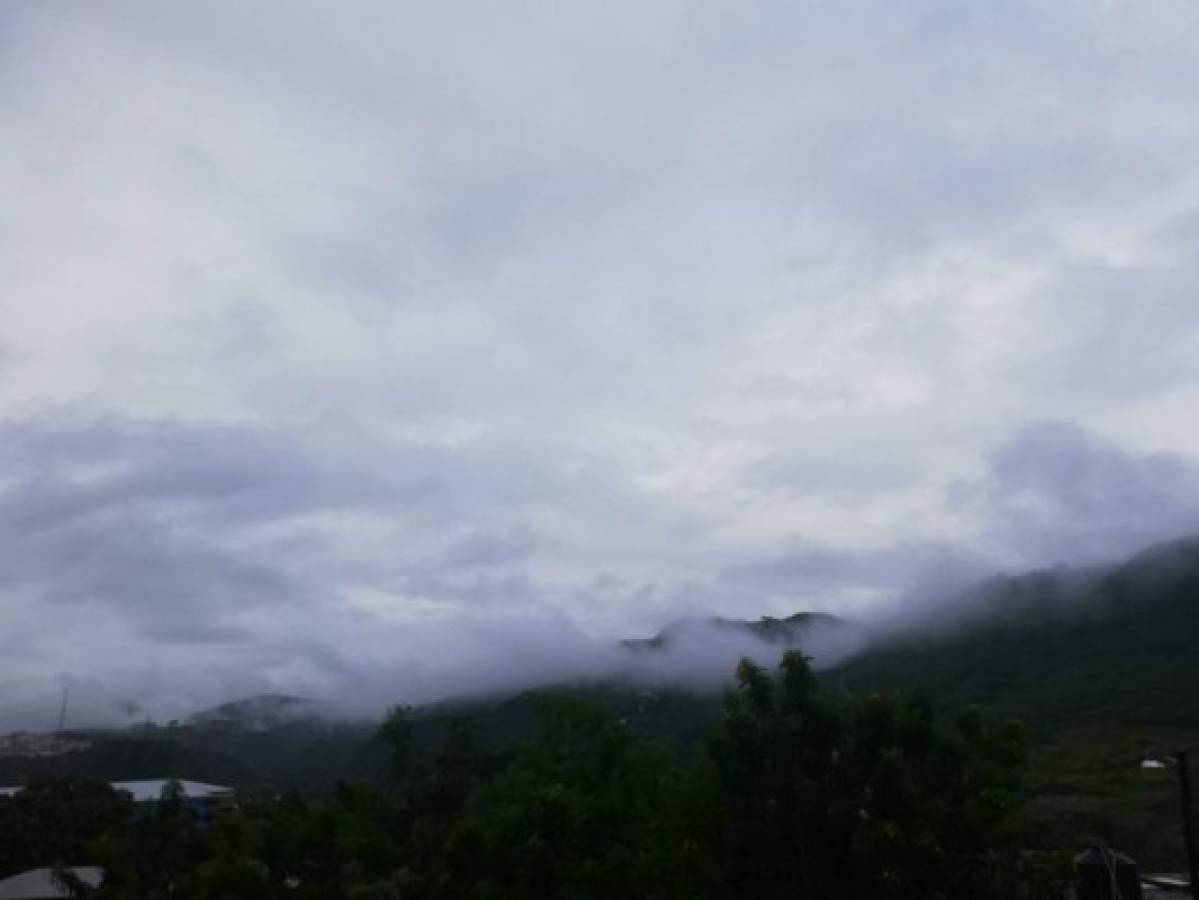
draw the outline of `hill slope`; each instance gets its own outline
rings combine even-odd
[[[1177,793],[1172,774],[1142,770],[1138,764],[1147,752],[1199,746],[1199,540],[1191,539],[1152,548],[1123,564],[1101,570],[1044,572],[995,580],[964,598],[938,627],[898,634],[824,675],[828,683],[852,690],[923,690],[945,703],[971,703],[1017,716],[1029,726],[1033,749],[1023,831],[1044,847],[1078,847],[1099,841],[1123,847],[1148,868],[1179,868],[1184,857],[1178,823]]]
[[[977,703],[1016,714],[1035,726],[1060,728],[1065,722],[1188,727],[1199,725],[1199,540],[1191,539],[1150,549],[1119,566],[1103,570],[1041,572],[993,580],[946,610],[942,622],[894,635],[825,675],[831,682],[854,690],[922,689],[953,703]]]

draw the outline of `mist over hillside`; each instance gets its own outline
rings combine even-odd
[[[580,681],[626,681],[648,685],[680,685],[704,691],[718,690],[742,656],[772,664],[785,647],[800,647],[821,666],[831,665],[862,646],[859,625],[827,615],[800,613],[786,619],[737,620],[712,616],[674,620],[653,638],[616,640],[588,635],[559,617],[548,620],[483,621],[463,633],[440,638],[449,650],[437,666],[427,669],[400,659],[390,666],[362,666],[332,694],[300,697],[274,691],[254,691],[251,685],[232,687],[233,697],[212,696],[207,690],[156,703],[114,696],[112,689],[97,681],[70,684],[68,724],[78,727],[134,725],[148,721],[188,720],[195,724],[274,722],[315,716],[350,720],[376,717],[395,703],[425,704],[459,696],[504,695],[551,684]],[[15,709],[0,700],[0,726],[47,729],[56,721],[62,695],[45,690],[38,705]],[[248,702],[235,702],[241,697],[257,698]]]
[[[934,626],[895,628],[877,635],[869,650],[837,667],[830,677],[849,689],[926,690],[952,703],[979,703],[1016,714],[1035,727],[1053,727],[1067,721],[1112,727],[1145,726],[1145,742],[1155,726],[1194,728],[1199,721],[1199,700],[1192,687],[1199,682],[1199,539],[1189,538],[1149,548],[1119,565],[1078,570],[1050,570],[990,580],[955,605]]]
[[[417,701],[410,713],[414,744],[431,754],[466,728],[487,751],[503,755],[535,733],[540,699],[547,693],[580,696],[609,708],[635,734],[688,747],[699,746],[722,717],[722,695],[742,654],[772,669],[788,647],[815,654],[824,690],[837,694],[922,692],[937,706],[950,709],[972,704],[1023,722],[1033,746],[1027,818],[1029,830],[1063,846],[1074,846],[1087,835],[1107,834],[1160,859],[1177,858],[1173,799],[1165,785],[1128,783],[1137,759],[1148,750],[1199,741],[1199,705],[1192,687],[1199,682],[1199,540],[1190,538],[1150,548],[1119,564],[1075,569],[1057,568],[989,579],[901,623],[893,617],[851,623],[822,614],[748,620],[714,617],[677,620],[650,636],[614,642],[584,661],[605,664],[545,667],[539,677],[516,681],[460,679],[450,685],[464,688]],[[389,706],[414,702],[398,688],[370,706],[344,706],[328,699],[260,693],[197,710],[172,722],[70,731],[61,738],[19,737],[0,758],[1,780],[18,785],[40,776],[82,775],[102,779],[133,779],[172,773],[241,787],[325,794],[341,781],[387,785],[390,756],[379,738],[380,716]]]
[[[396,703],[420,706],[461,699],[507,698],[528,690],[563,684],[612,685],[719,693],[742,657],[771,667],[785,649],[797,648],[812,658],[815,668],[851,685],[885,689],[929,686],[959,701],[1009,701],[1045,680],[1061,691],[1064,685],[1113,685],[1103,674],[1115,666],[1131,673],[1118,687],[1116,700],[1144,710],[1178,703],[1179,717],[1194,704],[1169,689],[1150,688],[1199,652],[1193,596],[1199,596],[1199,537],[1152,546],[1119,565],[1041,570],[1013,576],[993,576],[964,591],[935,601],[907,598],[908,615],[881,614],[871,619],[849,620],[821,613],[798,613],[785,618],[740,619],[702,616],[672,621],[651,637],[599,641],[574,630],[540,626],[508,634],[484,657],[447,663],[435,689],[420,688],[385,671],[364,679],[352,696],[305,697],[267,692],[225,701],[204,709],[184,708],[169,717],[198,727],[267,730],[294,722],[371,720]],[[71,692],[70,725],[135,725],[154,718],[132,702],[117,711],[87,707],[94,699],[86,690]],[[1059,705],[1084,704],[1081,697],[1063,694]],[[1155,699],[1140,695],[1155,690]]]

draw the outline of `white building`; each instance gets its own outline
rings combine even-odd
[[[228,787],[187,780],[175,780],[180,787],[186,800],[215,805],[221,801],[233,799],[234,791]],[[154,779],[149,780],[110,782],[111,787],[115,790],[129,793],[135,803],[151,802],[160,800],[167,785],[171,783],[172,779]],[[11,796],[23,790],[23,786],[0,787],[0,796]]]

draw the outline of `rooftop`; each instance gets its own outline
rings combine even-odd
[[[116,790],[128,792],[136,803],[160,799],[169,779],[156,779],[154,780],[128,781],[111,782],[111,786]],[[205,799],[232,796],[233,790],[229,787],[188,780],[177,780],[185,796],[191,799]]]
[[[122,781],[111,782],[111,786],[116,790],[129,793],[135,802],[146,802],[160,799],[164,788],[171,779],[154,779],[152,780]],[[229,787],[188,780],[177,781],[188,799],[214,799],[233,795],[233,790]],[[0,787],[0,796],[11,796],[23,790],[24,786]]]
[[[53,898],[67,898],[73,896],[61,883],[52,869],[46,868],[37,868],[0,880],[0,900],[53,900]],[[91,866],[81,866],[68,869],[80,880],[93,887],[98,887],[102,881],[103,873],[99,867]]]

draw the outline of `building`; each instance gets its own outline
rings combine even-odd
[[[74,896],[64,885],[54,870],[47,868],[39,868],[26,871],[0,880],[0,900],[56,900]],[[91,866],[69,867],[71,873],[82,882],[92,887],[97,887],[101,884],[103,873],[99,867]]]
[[[136,807],[144,807],[163,799],[169,785],[176,784],[181,792],[181,799],[194,820],[204,826],[214,814],[233,805],[234,791],[228,787],[193,781],[181,780],[155,779],[155,780],[111,782],[112,789],[130,794]]]
[[[185,799],[190,802],[198,802],[215,804],[232,799],[234,791],[228,787],[187,780],[174,780],[181,790]],[[110,782],[111,786],[114,790],[123,791],[130,794],[135,803],[151,802],[162,799],[167,786],[172,783],[172,779],[155,779],[149,780]]]
[[[137,810],[149,810],[149,805],[162,800],[168,785],[177,785],[181,793],[181,800],[194,819],[201,824],[205,824],[215,812],[231,807],[235,798],[233,788],[194,781],[173,779],[153,779],[147,780],[109,782],[111,787],[130,796]],[[0,797],[14,795],[23,790],[23,786],[0,787]]]
[[[213,804],[232,799],[234,793],[232,788],[195,781],[172,779],[153,779],[147,780],[110,782],[110,786],[115,790],[129,793],[134,803],[141,803],[161,800],[167,786],[173,782],[180,787],[185,800]],[[11,796],[23,790],[24,786],[0,787],[0,796]]]

